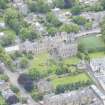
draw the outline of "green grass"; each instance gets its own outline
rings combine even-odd
[[[76,57],[70,57],[72,58],[68,58],[63,60],[64,64],[69,64],[70,65],[74,64],[78,64],[80,61],[81,60]]]
[[[57,67],[56,65],[52,63],[50,64],[49,65],[50,60],[49,62],[50,57],[48,53],[46,52],[41,54],[40,54],[34,57],[33,61],[32,62],[31,68],[35,68],[41,72],[42,73],[44,73],[48,71],[48,70],[53,71],[55,71]]]
[[[101,50],[105,48],[105,46],[104,42],[103,42],[101,37],[100,37],[90,36],[92,37],[82,38],[78,41],[81,42],[79,44],[83,46],[85,50],[92,51],[90,50],[94,51],[98,51]]]
[[[96,52],[92,53],[89,53],[89,57],[92,59],[93,58],[100,58],[105,57],[105,52]]]
[[[16,33],[11,29],[4,29],[6,30],[1,30],[6,34],[15,34],[16,36]]]
[[[90,80],[90,78],[84,73],[79,74],[74,76],[69,76],[60,78],[56,78],[52,80],[51,81],[54,87],[57,87],[59,85],[70,84],[78,82]]]
[[[35,56],[32,62],[32,68],[35,68],[42,71],[42,70],[46,70],[48,67],[48,61],[49,57],[48,53],[41,53],[43,54],[38,54],[40,55]]]
[[[4,22],[4,18],[0,16],[0,22]]]

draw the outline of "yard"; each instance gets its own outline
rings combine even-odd
[[[48,53],[46,52],[41,54],[40,54],[34,57],[33,61],[32,62],[31,68],[37,68],[35,69],[40,70],[41,73],[44,73],[48,71],[48,70],[55,71],[57,67],[55,64],[50,62],[50,57]]]
[[[91,59],[96,58],[100,58],[105,57],[105,52],[95,52],[93,53],[89,53],[90,60]]]
[[[5,34],[9,34],[16,35],[15,31],[14,31],[10,29],[6,29],[1,32],[4,32]]]
[[[76,57],[71,57],[69,58],[63,60],[63,61],[65,65],[70,64],[68,65],[77,64],[80,62],[80,59]]]
[[[56,63],[55,65],[53,61],[51,63],[50,58],[50,57],[48,53],[46,52],[41,54],[40,54],[34,57],[33,61],[32,62],[31,68],[36,68],[36,69],[41,71],[42,72],[48,70],[55,71],[57,67]],[[80,61],[81,60],[76,57],[70,57],[72,58],[68,58],[63,60],[63,64],[66,65],[78,64]]]
[[[32,62],[32,66],[30,67],[35,68],[41,71],[44,70],[46,70],[48,67],[48,61],[49,57],[48,53],[44,53],[40,54],[34,57],[33,61]]]
[[[92,37],[82,38],[78,41],[80,42],[79,45],[83,46],[84,50],[93,51],[101,51],[105,49],[105,45],[101,38],[102,37],[100,37],[90,36]]]
[[[52,83],[54,87],[57,87],[59,85],[70,84],[78,82],[87,81],[91,79],[84,73],[82,73],[77,75],[71,76],[70,76],[59,78],[57,77],[51,80]]]

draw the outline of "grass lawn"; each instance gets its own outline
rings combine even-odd
[[[63,60],[64,64],[70,64],[70,65],[74,64],[78,64],[80,61],[80,59],[76,57],[71,57]]]
[[[16,33],[11,29],[6,29],[1,31],[4,32],[6,34],[15,34],[16,36]]]
[[[93,58],[100,58],[105,57],[105,52],[96,52],[92,53],[89,53],[89,57],[92,59]]]
[[[38,69],[42,71],[42,70],[46,70],[48,66],[47,64],[48,62],[49,57],[48,53],[41,53],[43,54],[38,54],[40,55],[35,56],[32,62],[32,66],[30,67]]]
[[[33,61],[32,62],[31,68],[37,68],[35,69],[40,70],[40,72],[44,73],[45,72],[48,70],[54,71],[56,69],[56,65],[52,64],[49,65],[49,60],[50,58],[48,53],[46,52],[41,54],[40,54],[34,57]]]
[[[81,43],[78,43],[84,47],[84,49],[85,49],[89,51],[94,50],[94,51],[98,51],[104,49],[105,49],[105,45],[101,38],[102,37],[100,37],[90,36],[92,37],[82,38],[78,41]]]
[[[90,79],[85,73],[82,73],[74,76],[69,76],[60,78],[56,78],[52,80],[51,81],[54,87],[55,87],[59,85],[68,84],[72,83],[70,84],[83,81],[91,80]]]
[[[0,22],[4,22],[4,19],[1,15],[0,18]]]

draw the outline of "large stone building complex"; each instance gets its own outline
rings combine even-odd
[[[85,88],[83,90],[77,91],[73,91],[69,93],[66,93],[58,95],[46,96],[44,99],[44,105],[103,105],[103,104],[99,98],[100,97],[97,97],[96,93],[89,87]]]
[[[77,53],[77,48],[78,50],[77,45],[75,38],[75,34],[71,33],[72,34],[63,33],[59,33],[61,34],[56,34],[55,37],[46,37],[41,40],[40,40],[33,42],[27,41],[21,44],[20,46],[20,50],[24,52],[28,52],[27,53],[31,52],[35,54],[38,54],[42,52],[49,51],[50,53],[50,54],[59,56],[64,58],[78,54]],[[56,53],[56,51],[53,51],[56,49],[57,51],[59,53]]]

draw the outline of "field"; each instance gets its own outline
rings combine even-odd
[[[1,15],[0,18],[0,22],[4,22],[4,19]]]
[[[58,86],[59,85],[68,84],[72,84],[73,83],[85,81],[90,80],[90,78],[84,73],[82,73],[77,75],[71,76],[70,76],[59,78],[52,79],[51,81],[54,87]]]
[[[30,67],[35,68],[41,71],[44,70],[46,70],[48,66],[47,63],[48,65],[48,61],[49,57],[48,53],[42,53],[44,54],[40,54],[36,56],[35,56],[32,62],[32,66]]]
[[[13,35],[17,34],[12,30],[10,29],[6,29],[2,31],[6,34],[15,34]]]
[[[50,62],[50,57],[48,53],[46,52],[41,54],[40,54],[34,57],[34,59],[33,59],[31,67],[33,68],[37,68],[36,69],[41,71],[41,72],[45,71],[49,69],[52,71],[55,71],[57,67],[57,65],[52,62]],[[70,65],[74,64],[78,64],[80,61],[81,60],[76,57],[70,57],[72,58],[68,58],[63,60],[63,64],[65,65],[69,64]]]
[[[93,37],[82,38],[78,41],[81,42],[79,44],[83,46],[85,50],[92,51],[97,51],[104,50],[105,49],[105,45],[101,38],[102,37],[98,37],[92,36]]]
[[[64,64],[69,64],[70,65],[74,64],[78,64],[80,61],[81,60],[76,57],[71,57],[63,60]]]
[[[99,58],[105,57],[105,52],[95,52],[93,53],[89,53],[89,55],[90,59]]]

